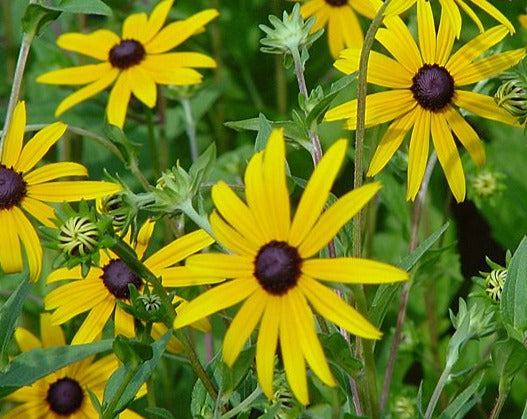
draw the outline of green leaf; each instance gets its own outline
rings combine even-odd
[[[123,365],[117,371],[113,373],[105,387],[103,401],[103,406],[107,407],[111,400],[115,407],[112,412],[104,412],[104,417],[114,417],[125,408],[134,398],[141,387],[151,375],[155,367],[159,361],[172,334],[170,330],[158,340],[152,343],[151,347],[153,352],[152,357],[133,371],[131,370],[129,365]],[[133,373],[131,379],[128,377]],[[119,399],[114,402],[114,398]],[[125,386],[123,390],[122,386]]]
[[[91,14],[108,16],[112,16],[112,9],[108,6],[101,0],[92,0],[88,1],[84,0],[61,0],[57,9],[66,12],[81,14]]]
[[[504,286],[500,307],[504,322],[509,324],[523,335],[527,328],[527,311],[525,308],[527,304],[527,281],[525,281],[525,274],[527,271],[527,238],[524,237],[521,242],[516,251],[512,257],[508,270],[506,280]]]
[[[478,389],[483,377],[486,373],[480,373],[473,383],[459,394],[453,401],[449,403],[448,407],[440,414],[439,419],[446,419],[463,418],[468,411],[480,400],[480,395],[473,397]]]
[[[151,346],[147,344],[126,338],[122,336],[117,336],[115,339],[112,347],[115,354],[123,364],[132,365],[138,365],[142,362],[150,360],[153,356],[153,352]]]
[[[260,113],[258,119],[259,124],[257,136],[255,141],[255,145],[254,147],[256,153],[264,149],[268,139],[273,129],[270,123],[267,119],[264,114]]]
[[[492,356],[496,369],[496,373],[499,378],[499,386],[508,393],[513,379],[520,369],[523,368],[527,360],[527,349],[515,339],[510,338],[506,340],[497,342],[494,346]]]
[[[0,375],[0,398],[9,394],[22,386],[26,386],[31,384],[37,380],[48,375],[53,372],[68,365],[79,361],[88,357],[112,349],[112,340],[104,340],[97,342],[88,344],[47,348],[39,348],[20,354],[10,362]]]
[[[215,143],[211,143],[211,145],[200,155],[198,159],[194,162],[189,170],[189,174],[192,180],[192,191],[195,195],[197,193],[202,182],[207,181],[214,167],[216,159],[216,147]]]
[[[31,36],[38,36],[43,28],[48,24],[60,16],[61,12],[38,4],[28,4],[21,21],[23,31]]]
[[[380,327],[388,310],[390,303],[398,292],[401,286],[400,282],[395,284],[383,284],[378,288],[369,311],[369,315],[368,317],[372,323],[378,327]],[[408,255],[402,259],[398,266],[402,269],[408,271],[414,267],[423,256],[437,241],[444,233],[447,229],[450,223],[446,223],[427,238]]]
[[[339,367],[348,375],[355,377],[362,368],[362,363],[357,359],[351,356],[348,343],[340,333],[336,332],[329,335],[319,335],[319,338],[327,356],[329,362]]]
[[[263,116],[273,129],[276,128],[284,128],[284,133],[285,137],[289,138],[301,144],[309,141],[308,134],[302,126],[292,121],[270,121],[262,114],[257,118],[253,118],[244,120],[225,122],[226,126],[237,131],[259,131],[261,122],[260,119]]]
[[[144,412],[150,413],[154,416],[166,419],[175,419],[175,416],[168,410],[164,408],[158,407],[147,407]]]
[[[222,377],[222,394],[228,394],[235,390],[247,375],[254,359],[256,347],[251,347],[241,352],[235,362],[231,369],[226,364],[222,363],[223,370]]]
[[[24,302],[29,292],[31,285],[28,280],[24,280],[10,296],[0,309],[0,360],[4,360],[4,355],[15,328],[16,322],[20,314]]]

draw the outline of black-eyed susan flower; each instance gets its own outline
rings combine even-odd
[[[476,25],[482,33],[484,29],[482,22],[465,0],[438,0],[442,8],[442,12],[445,17],[445,24],[451,26],[457,39],[460,35],[462,26],[462,19],[460,9],[464,11]],[[514,25],[493,5],[487,0],[470,0],[470,2],[477,6],[486,13],[500,23],[506,26],[511,34],[515,33]],[[417,0],[393,0],[386,6],[385,15],[388,16],[399,15],[415,4]]]
[[[186,19],[171,23],[163,27],[174,0],[160,1],[149,17],[144,13],[131,14],[124,22],[121,37],[111,31],[103,29],[87,34],[77,33],[65,33],[57,39],[58,46],[65,50],[79,53],[102,62],[57,70],[42,75],[36,80],[42,83],[86,86],[65,98],[56,109],[55,116],[60,115],[70,108],[114,84],[110,93],[106,111],[109,123],[123,128],[128,104],[132,94],[151,109],[157,101],[157,85],[185,85],[201,83],[202,75],[193,68],[211,68],[216,66],[215,60],[203,54],[192,52],[169,52],[197,32],[203,30],[204,26],[218,15],[218,11],[211,9],[205,10]]]
[[[42,250],[37,233],[24,212],[28,213],[48,227],[54,226],[52,221],[55,217],[53,208],[44,202],[68,202],[95,198],[118,192],[122,187],[113,183],[98,181],[53,181],[59,178],[69,176],[87,176],[87,169],[80,164],[72,162],[61,162],[48,164],[34,169],[37,164],[47,152],[61,137],[66,129],[66,125],[59,122],[51,124],[38,132],[23,146],[23,141],[26,122],[25,102],[20,102],[15,108],[0,156],[0,231],[2,235],[0,242],[0,266],[4,273],[15,273],[23,270],[23,261],[20,242],[24,248],[27,258],[31,280],[35,281],[39,278],[42,266]]]
[[[99,416],[91,402],[89,392],[95,395],[100,402],[102,401],[104,388],[111,375],[120,366],[117,359],[113,354],[94,360],[93,356],[69,365],[38,380],[30,386],[24,387],[9,395],[7,399],[21,404],[6,412],[4,418],[9,419],[29,418],[38,419],[62,419],[66,418],[75,419],[94,418]],[[49,313],[42,313],[40,320],[40,339],[26,329],[19,327],[15,333],[15,338],[20,349],[24,352],[39,348],[48,348],[67,345],[61,327],[52,325]],[[141,418],[141,416],[130,410],[125,410],[120,414],[120,418]],[[142,395],[146,392],[143,387],[138,395]]]
[[[305,0],[302,5],[300,11],[303,18],[307,18],[312,16],[316,16],[316,21],[312,29],[312,33],[323,28],[327,28],[327,35],[329,47],[332,56],[336,58],[344,48],[361,48],[363,41],[363,32],[358,18],[357,13],[371,19],[375,16],[376,12],[382,3],[380,0]]]
[[[135,336],[134,317],[125,311],[117,304],[118,300],[129,301],[130,295],[128,285],[133,284],[140,292],[145,281],[138,276],[112,251],[100,253],[100,267],[92,267],[87,276],[83,278],[80,266],[72,269],[61,268],[51,272],[47,279],[48,284],[64,280],[71,281],[54,289],[44,299],[46,310],[53,310],[52,319],[53,324],[61,324],[82,313],[89,312],[73,339],[71,344],[79,344],[91,342],[99,335],[113,313],[115,335],[119,334],[129,337]],[[183,266],[173,266],[190,255],[213,243],[213,239],[203,230],[198,230],[177,239],[153,254],[143,262],[156,276],[162,276],[164,287],[183,286],[196,283],[193,279],[194,275]],[[139,259],[143,257],[150,241],[155,222],[147,221],[140,229],[137,239],[133,246]],[[154,323],[152,336],[159,337],[168,329],[160,323]],[[176,338],[171,339],[168,350],[177,351],[182,348]],[[207,322],[200,322],[193,326],[206,332],[209,326]],[[178,306],[179,310],[185,305],[184,301]],[[183,301],[178,296],[174,302]],[[130,243],[130,233],[126,239]]]
[[[265,394],[271,399],[273,394],[273,376],[278,340],[287,379],[294,394],[301,403],[308,404],[308,397],[305,361],[324,383],[331,386],[336,385],[316,334],[316,328],[312,309],[349,332],[364,338],[378,339],[382,334],[360,314],[338,297],[332,289],[317,280],[350,283],[379,283],[406,280],[407,273],[389,265],[371,260],[344,257],[331,259],[316,258],[317,254],[333,237],[374,195],[380,188],[380,183],[373,183],[347,193],[322,213],[332,185],[346,153],[346,140],[340,140],[331,147],[316,168],[306,187],[292,221],[290,217],[290,205],[285,172],[285,147],[282,130],[272,132],[264,151],[255,154],[250,160],[245,175],[247,205],[222,181],[212,188],[212,198],[217,210],[210,218],[213,231],[218,241],[232,254],[210,253],[191,256],[185,265],[204,278],[226,278],[230,280],[207,291],[184,307],[175,319],[174,328],[180,328],[206,316],[245,300],[232,322],[223,340],[223,359],[231,367],[254,328],[260,323],[256,347],[256,365],[259,382]]]
[[[370,56],[367,78],[369,82],[394,90],[370,94],[366,99],[366,126],[369,127],[393,120],[382,138],[369,166],[368,176],[374,176],[385,166],[401,144],[408,132],[412,131],[409,148],[407,199],[415,199],[423,177],[428,157],[430,136],[455,199],[459,202],[464,200],[466,188],[464,174],[453,134],[467,150],[474,162],[480,167],[486,159],[483,144],[475,130],[467,123],[455,107],[462,108],[479,116],[517,126],[517,120],[496,104],[492,97],[459,88],[494,76],[519,62],[527,54],[524,48],[500,53],[480,58],[482,54],[505,37],[508,31],[505,26],[499,25],[477,36],[452,54],[454,34],[442,16],[437,34],[430,4],[424,0],[418,0],[418,28],[419,48],[408,29],[398,17],[385,19],[387,28],[378,30],[377,39],[395,59],[373,51]],[[347,129],[356,130],[356,99],[329,110],[324,117],[326,121],[345,119]],[[350,49],[343,52],[335,67],[348,74],[357,70],[359,66],[360,49]]]

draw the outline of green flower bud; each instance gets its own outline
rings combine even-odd
[[[58,235],[59,244],[58,245],[61,250],[69,256],[81,257],[86,255],[97,249],[99,234],[97,225],[86,217],[81,217],[75,216],[66,220],[60,227]]]

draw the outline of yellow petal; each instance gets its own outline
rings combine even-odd
[[[454,27],[449,21],[452,17],[448,17],[448,13],[456,13],[459,18],[459,24],[458,29],[461,30],[461,17],[458,10],[453,1],[446,0],[440,0],[442,5],[440,22],[437,35],[437,40],[435,60],[434,62],[441,66],[445,66],[446,63],[451,53],[456,35],[459,37],[460,33],[456,33]]]
[[[367,176],[373,176],[380,172],[399,148],[402,142],[415,122],[416,113],[414,108],[414,110],[402,116],[394,121],[388,128],[381,139],[379,144],[371,161],[367,174]]]
[[[242,236],[239,232],[234,229],[221,218],[215,210],[210,217],[210,223],[215,237],[217,238],[218,242],[228,250],[237,254],[255,257],[259,249],[259,247],[253,245]]]
[[[215,68],[217,65],[214,59],[204,54],[193,52],[173,52],[171,53],[166,53],[147,57],[148,67],[150,69],[156,66],[165,66],[167,69],[172,70],[178,68]]]
[[[157,87],[153,79],[148,72],[144,70],[141,66],[134,66],[126,70],[128,73],[128,78],[132,92],[142,103],[151,108],[155,106],[157,98]]]
[[[327,151],[315,169],[308,182],[298,205],[293,221],[288,241],[290,245],[296,247],[306,238],[325,206],[332,186],[342,164],[346,152],[347,144],[347,140],[339,140],[332,146]]]
[[[39,339],[28,330],[22,327],[17,327],[15,331],[14,336],[19,348],[23,352],[28,352],[34,349],[41,348],[42,345]]]
[[[301,257],[305,259],[313,255],[325,246],[350,219],[367,204],[370,199],[376,194],[381,187],[380,182],[374,182],[351,191],[344,195],[340,198],[322,214],[304,241],[298,247],[298,251]]]
[[[306,297],[313,308],[322,316],[353,334],[360,337],[371,339],[379,339],[382,334],[373,326],[358,312],[339,298],[333,291],[314,280],[306,276],[302,276],[298,281],[298,285]]]
[[[230,367],[233,365],[245,343],[252,333],[259,321],[265,308],[268,297],[266,293],[262,291],[253,293],[244,303],[232,321],[224,337],[222,352],[225,363]]]
[[[178,85],[187,85],[200,83],[204,77],[194,69],[181,67],[172,67],[170,63],[173,60],[165,60],[165,56],[169,54],[161,54],[159,55],[153,55],[147,56],[141,64],[141,68],[148,72],[150,76],[157,84]]]
[[[30,276],[31,281],[36,281],[40,277],[42,266],[42,248],[37,234],[33,226],[18,207],[12,207],[10,211],[13,215],[13,219],[15,220],[15,229],[16,229],[24,247],[25,252],[28,263]]]
[[[483,143],[480,139],[478,134],[453,107],[448,106],[444,114],[449,126],[453,131],[459,140],[467,150],[473,160],[478,166],[482,166],[485,162],[485,151]]]
[[[217,286],[205,292],[193,300],[186,306],[181,311],[174,320],[174,329],[181,328],[220,310],[227,308],[247,298],[260,287],[256,279],[244,278],[229,281],[223,284]]]
[[[115,183],[100,181],[60,181],[34,185],[28,185],[28,196],[47,202],[67,202],[94,199],[119,192],[122,187]]]
[[[417,0],[417,10],[418,32],[418,36],[420,49],[424,63],[434,63],[436,52],[436,37],[434,20],[431,6],[428,0]]]
[[[142,259],[146,250],[147,249],[151,239],[156,222],[151,219],[147,219],[143,224],[140,229],[138,233],[136,242],[133,247],[136,252],[137,256]]]
[[[457,4],[470,18],[476,25],[481,33],[482,32],[484,31],[483,25],[475,12],[462,0],[456,0]]]
[[[415,74],[423,64],[420,52],[408,28],[399,17],[391,17],[385,19],[386,29],[381,28],[377,33],[376,38],[390,53],[395,59],[411,73]]]
[[[111,297],[106,298],[100,302],[93,308],[91,310],[81,326],[71,341],[71,345],[83,344],[93,342],[101,334],[103,329],[111,315],[116,304],[112,295]]]
[[[465,179],[457,148],[445,118],[442,114],[432,113],[431,128],[432,138],[437,155],[446,177],[451,190],[457,202],[462,202],[465,197]]]
[[[57,163],[52,163],[38,168],[29,173],[24,175],[24,180],[31,185],[42,183],[62,177],[73,176],[87,176],[88,174],[87,170],[82,164],[71,162],[59,162]]]
[[[98,64],[92,64],[66,68],[55,70],[41,75],[35,80],[40,83],[68,85],[80,85],[94,82],[101,79],[104,74],[115,71],[109,62],[105,62]]]
[[[193,255],[186,260],[186,265],[190,270],[205,276],[228,278],[232,278],[247,277],[252,275],[254,271],[254,266],[253,259],[245,256],[217,253],[205,253],[203,254]]]
[[[66,345],[64,334],[60,326],[53,325],[51,321],[51,313],[41,313],[40,318],[40,334],[42,341],[43,347],[46,348]]]
[[[21,207],[30,214],[38,220],[38,221],[46,226],[56,228],[56,224],[52,220],[56,219],[54,209],[50,206],[37,200],[27,196],[21,201]]]
[[[520,127],[520,125],[514,117],[496,104],[493,98],[482,94],[468,91],[456,90],[453,101],[457,106],[484,118],[502,122],[513,126]]]
[[[333,57],[337,58],[340,52],[345,48],[359,48],[362,46],[364,37],[360,23],[356,15],[350,7],[345,6],[337,9],[330,7],[328,26],[327,28],[330,51]]]
[[[73,279],[82,278],[82,272],[81,268],[77,266],[71,269],[63,268],[56,269],[49,273],[46,279],[46,283],[49,284],[55,282],[61,281],[67,279]],[[96,277],[102,275],[102,271],[96,268],[92,269],[88,275],[88,278],[93,273]]]
[[[441,7],[441,20],[440,27],[442,23],[451,29],[450,30],[455,37],[455,38],[459,39],[462,25],[462,21],[461,14],[457,5],[455,1],[451,0],[439,0]],[[440,39],[438,35],[438,41],[441,42],[441,37]]]
[[[417,1],[415,0],[392,0],[387,6],[384,12],[385,16],[393,16],[401,14],[410,8]]]
[[[356,10],[360,14],[366,17],[372,21],[375,16],[377,11],[382,4],[381,0],[353,0],[348,2],[354,10]],[[411,2],[416,1],[414,0],[410,0]]]
[[[406,200],[414,200],[420,188],[428,160],[429,146],[431,112],[420,108],[416,113],[416,119],[413,131],[411,136],[408,160],[408,170],[407,189]]]
[[[2,231],[2,240],[0,240],[0,266],[4,274],[17,273],[23,271],[23,263],[19,235],[18,237],[16,219],[14,213],[10,210],[0,210],[0,231]]]
[[[132,39],[137,41],[142,44],[145,43],[147,27],[147,17],[146,13],[136,13],[130,15],[124,20],[122,30],[122,40],[128,40]]]
[[[171,8],[173,4],[174,0],[166,0],[162,1],[155,7],[150,15],[143,40],[145,44],[150,41],[161,29],[165,23]]]
[[[21,101],[16,105],[9,123],[3,146],[0,162],[9,168],[14,167],[18,161],[22,147],[26,123],[26,113],[25,102]]]
[[[155,271],[155,274],[162,277],[162,282],[165,287],[183,287],[218,283],[223,281],[227,278],[217,276],[205,275],[199,272],[195,272],[184,266],[175,266],[177,267],[166,268]]]
[[[304,405],[309,404],[309,397],[307,387],[307,381],[304,358],[303,354],[298,351],[299,338],[297,330],[304,325],[295,323],[290,315],[285,315],[291,308],[287,297],[281,298],[281,306],[282,315],[280,319],[280,343],[281,353],[287,380],[292,391],[298,401]]]
[[[278,333],[281,315],[281,297],[271,296],[268,299],[265,310],[263,314],[256,346],[256,363],[258,380],[264,393],[269,399],[273,399],[273,379],[274,373],[275,355],[278,339]]]
[[[173,241],[153,254],[145,260],[145,265],[153,270],[159,269],[173,265],[185,259],[191,255],[214,243],[214,239],[206,232],[200,229],[185,235]]]
[[[134,317],[128,313],[123,310],[118,304],[115,304],[114,323],[114,336],[121,335],[132,339],[135,335]]]
[[[120,42],[120,38],[114,33],[108,30],[98,30],[89,34],[75,33],[67,33],[60,36],[57,40],[57,45],[61,48],[70,51],[76,52],[104,61],[108,61],[109,57],[109,50]]]
[[[124,125],[125,117],[132,90],[131,89],[130,81],[128,79],[128,72],[123,71],[117,79],[114,86],[110,92],[109,99],[106,110],[107,117],[110,124],[115,125],[121,129]]]

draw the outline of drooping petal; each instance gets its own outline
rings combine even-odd
[[[273,399],[273,382],[275,359],[275,354],[278,340],[278,336],[281,314],[281,297],[270,296],[267,301],[265,310],[262,317],[256,347],[256,363],[258,379],[260,385],[264,393],[269,399]]]
[[[445,65],[446,69],[452,74],[458,74],[462,73],[463,69],[472,63],[472,61],[478,57],[490,48],[502,40],[507,34],[507,28],[503,26],[499,25],[488,30],[472,39],[459,48],[450,58]]]
[[[420,52],[408,28],[399,17],[391,17],[384,20],[388,29],[381,28],[377,33],[376,38],[390,53],[395,59],[411,73],[415,75],[423,63]]]
[[[296,328],[298,340],[302,349],[302,351],[308,364],[321,381],[330,386],[335,386],[336,384],[327,362],[325,355],[319,340],[316,334],[316,328],[313,314],[302,292],[297,288],[292,288],[283,298],[287,300],[285,303],[289,308],[292,318],[290,324]]]
[[[453,131],[459,140],[467,150],[473,160],[478,166],[482,166],[485,161],[485,151],[484,146],[477,133],[453,107],[448,106],[444,114],[449,126]]]
[[[0,162],[9,168],[14,167],[18,161],[22,147],[26,123],[26,113],[25,102],[21,101],[16,105],[9,123],[2,150]]]
[[[157,54],[165,52],[179,45],[191,36],[198,30],[202,28],[208,23],[219,15],[218,11],[213,9],[208,9],[191,16],[184,20],[172,23],[166,26],[145,45],[145,48],[148,54]]]
[[[441,66],[445,66],[446,63],[451,53],[456,35],[455,30],[449,20],[451,20],[449,13],[456,13],[459,17],[459,31],[461,28],[461,17],[458,9],[452,0],[440,0],[442,5],[440,21],[437,36],[436,53],[434,62]],[[457,33],[458,38],[461,33]]]
[[[71,345],[83,344],[93,342],[98,336],[102,334],[103,329],[111,315],[115,307],[115,300],[113,296],[108,296],[108,297],[99,302],[89,313],[75,335],[72,340]]]
[[[135,335],[134,317],[130,314],[126,312],[117,304],[115,304],[114,321],[114,336],[121,335],[132,339]]]
[[[50,147],[58,141],[64,133],[67,127],[64,123],[56,122],[44,128],[36,133],[27,143],[21,152],[20,157],[15,167],[19,171],[25,173],[34,167],[42,158],[46,154]]]
[[[445,118],[442,114],[432,113],[431,124],[431,128],[432,138],[437,155],[446,177],[451,190],[457,202],[463,202],[466,190],[465,179],[463,170],[455,142],[448,126]]]
[[[60,346],[65,346],[66,344],[64,334],[61,327],[56,325],[53,325],[51,321],[51,313],[41,313],[40,318],[40,334],[42,341],[42,346],[45,348]]]
[[[451,73],[457,86],[461,86],[470,84],[481,81],[501,73],[516,64],[525,57],[527,52],[525,48],[512,50],[490,56],[479,60],[464,67],[459,74]]]
[[[260,248],[252,244],[242,235],[223,220],[215,210],[210,217],[210,223],[215,237],[217,238],[218,242],[228,250],[240,255],[244,255],[252,257],[255,257],[259,249]]]
[[[93,83],[87,85],[68,96],[60,102],[55,112],[55,116],[59,116],[66,111],[81,102],[102,91],[112,84],[119,74],[119,70],[113,67],[112,70],[105,73]]]
[[[253,293],[258,290],[260,286],[257,281],[251,278],[241,278],[226,282],[211,289],[202,294],[193,300],[186,306],[181,311],[176,317],[174,321],[174,328],[178,329],[194,322],[220,310],[227,308],[247,298]]]
[[[114,33],[108,30],[102,29],[88,34],[78,33],[67,33],[60,35],[57,41],[57,45],[62,49],[78,53],[104,61],[109,61],[109,50],[120,42],[120,38]]]
[[[399,89],[411,87],[413,75],[408,70],[395,60],[375,51],[371,51],[368,63],[368,67],[367,82],[375,84],[380,86]],[[361,49],[347,49],[341,52],[340,57],[334,64],[334,67],[346,74],[350,74],[358,70],[359,66]]]
[[[430,2],[426,0],[417,0],[417,10],[418,32],[418,36],[420,49],[424,63],[428,63],[430,64],[435,62],[436,50],[436,37],[434,19]]]
[[[451,31],[455,38],[459,39],[462,25],[462,21],[461,14],[457,5],[454,0],[439,0],[441,7],[441,22],[445,25],[451,28]],[[438,35],[438,40],[440,43],[440,39]]]
[[[111,90],[106,110],[107,117],[110,124],[118,126],[119,128],[123,127],[126,115],[128,105],[132,91],[130,82],[128,79],[128,72],[123,71],[117,79],[114,86]]]
[[[251,245],[258,248],[265,243],[265,236],[262,235],[259,225],[253,214],[247,206],[224,182],[221,181],[212,187],[212,198],[217,210],[226,221],[249,241]]]
[[[44,203],[30,197],[26,196],[21,202],[21,206],[24,210],[28,212],[40,222],[44,225],[50,227],[56,227],[56,224],[52,220],[56,218],[54,209],[50,206]]]
[[[298,329],[304,327],[302,323],[298,324],[289,316],[283,315],[291,309],[287,296],[280,298],[282,315],[280,319],[280,343],[281,353],[287,380],[292,391],[298,401],[304,405],[309,404],[309,397],[307,387],[307,381],[304,357],[303,353],[299,353],[298,348],[299,338],[298,333]]]
[[[263,162],[263,185],[265,189],[259,193],[264,193],[267,200],[270,212],[266,215],[270,220],[270,225],[273,237],[276,240],[285,241],[289,234],[290,222],[290,209],[289,194],[286,182],[285,165],[286,161],[285,156],[285,144],[282,130],[273,130],[264,151]]]
[[[360,14],[368,18],[369,19],[373,20],[377,11],[382,4],[381,0],[351,0],[347,3],[355,10]],[[410,0],[411,2],[416,1],[414,0]]]
[[[211,328],[211,324],[207,318],[204,318],[190,324],[191,327],[202,332],[206,333],[210,332]],[[179,304],[176,308],[176,313],[179,314],[184,307],[188,305],[188,301],[176,295],[173,299],[172,304],[179,302]]]
[[[81,164],[73,162],[60,162],[56,163],[52,163],[38,168],[24,175],[24,180],[31,185],[42,183],[62,177],[73,176],[87,176],[88,174],[87,169]]]
[[[82,65],[83,66],[70,67],[52,71],[41,75],[36,80],[36,82],[49,84],[72,85],[79,85],[91,83],[101,79],[104,74],[115,71],[109,62],[103,62],[105,63]]]
[[[265,308],[268,297],[266,293],[262,291],[253,293],[244,303],[232,321],[224,337],[222,352],[225,363],[230,367],[233,365],[245,343],[249,338],[259,322]]]
[[[128,40],[132,39],[144,44],[146,39],[147,31],[147,23],[148,19],[146,13],[137,13],[129,15],[124,21],[122,28],[122,40]]]
[[[385,10],[385,16],[393,16],[402,14],[404,12],[410,8],[417,1],[415,0],[392,0],[387,6]]]
[[[10,211],[12,213],[15,223],[15,227],[24,247],[25,252],[28,263],[30,276],[30,281],[36,281],[40,277],[42,266],[42,248],[37,233],[32,225],[23,213],[18,207],[12,207]]]
[[[102,181],[61,181],[32,185],[28,185],[28,196],[47,202],[68,202],[73,201],[88,200],[113,194],[118,192],[123,188],[119,185],[114,183]]]
[[[159,269],[173,265],[183,260],[193,254],[214,243],[214,239],[205,231],[200,229],[185,235],[173,241],[156,252],[146,259],[144,263],[148,267],[153,270]]]
[[[471,7],[466,4],[465,1],[461,0],[455,0],[459,7],[461,9],[466,13],[475,24],[478,28],[480,32],[484,32],[484,28],[481,22],[481,21],[477,15],[471,8]]]
[[[147,249],[151,239],[156,223],[154,220],[149,218],[143,224],[139,230],[136,241],[133,247],[139,259],[142,259]],[[146,266],[146,260],[145,263]]]
[[[298,205],[293,221],[288,241],[290,245],[296,247],[304,240],[320,215],[326,204],[331,188],[341,166],[346,152],[347,144],[346,140],[339,140],[331,147],[327,151],[316,167],[308,182]]]
[[[366,97],[366,113],[365,118],[366,127],[370,127],[393,120],[402,115],[412,110],[418,104],[409,90],[390,90],[371,94]],[[346,128],[352,130],[356,130],[357,106],[357,98],[329,110],[325,115],[324,120],[330,121],[346,119]]]
[[[9,210],[0,210],[0,230],[2,233],[2,238],[0,241],[0,266],[4,274],[7,274],[21,272],[23,269],[23,263],[19,236],[17,232],[17,225],[15,216],[13,212]]]
[[[308,17],[315,16],[316,18],[315,22],[311,30],[313,32],[322,29],[327,25],[329,19],[330,13],[329,7],[325,4],[325,0],[314,0],[302,3],[300,10],[301,15],[306,21]]]
[[[331,54],[334,58],[337,58],[342,50],[347,47],[354,48],[360,48],[362,45],[364,37],[360,23],[356,15],[351,8],[347,7],[336,8],[330,7],[329,12],[329,18],[327,27],[329,46]]]
[[[501,122],[518,127],[520,126],[517,120],[507,112],[496,104],[493,98],[479,93],[461,90],[457,90],[454,96],[453,101],[457,106],[484,118]]]
[[[191,270],[204,276],[228,278],[233,278],[248,277],[252,275],[254,271],[254,266],[253,259],[246,256],[218,253],[208,253],[204,254],[200,254],[189,257],[186,262],[186,266]]]
[[[419,109],[416,113],[416,119],[410,141],[408,161],[408,168],[407,189],[406,200],[414,200],[420,188],[425,171],[428,159],[429,148],[431,112],[423,109]]]
[[[340,198],[322,214],[304,241],[298,247],[298,252],[303,259],[309,258],[325,246],[350,219],[367,204],[370,199],[374,196],[381,187],[380,182],[374,182],[351,191],[344,195]]]
[[[381,139],[372,159],[366,176],[373,176],[380,172],[389,161],[398,149],[415,122],[416,112],[417,107],[414,110],[396,119],[388,128]]]
[[[41,348],[42,345],[39,339],[28,330],[22,327],[17,327],[14,333],[14,336],[19,348],[23,352],[27,352],[34,349]]]
[[[160,2],[153,10],[149,17],[143,40],[144,43],[148,43],[161,29],[165,23],[171,8],[173,4],[174,0],[166,0]]]
[[[379,339],[382,334],[359,313],[354,309],[343,301],[330,289],[315,280],[304,275],[298,280],[298,285],[314,309],[322,316],[353,334],[360,337],[371,339]]]
[[[142,103],[151,108],[155,106],[157,98],[157,87],[151,75],[139,65],[127,69],[130,86],[132,92]]]

